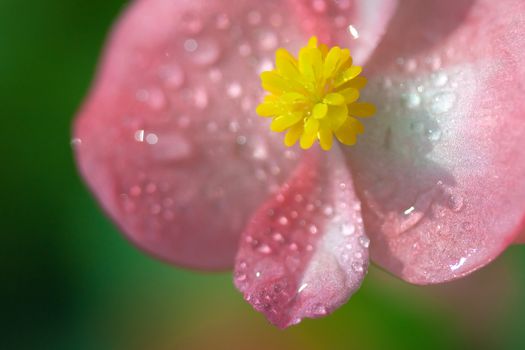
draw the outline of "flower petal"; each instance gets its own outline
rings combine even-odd
[[[296,18],[300,18],[302,27],[309,35],[317,35],[320,42],[331,44],[338,43],[343,48],[349,47],[352,51],[352,55],[356,64],[364,64],[383,36],[388,24],[396,9],[398,0],[347,0],[325,1],[299,0],[290,0]]]
[[[366,231],[372,237],[372,260],[408,281],[421,284],[442,282],[463,276],[483,266],[495,258],[515,237],[525,220],[525,144],[524,101],[525,89],[525,2],[509,0],[502,3],[489,0],[467,1],[426,1],[408,0],[403,2],[383,42],[367,67],[371,80],[365,94],[370,93],[379,110],[375,117],[364,121],[367,130],[348,154],[358,192],[362,200]]]
[[[272,323],[283,328],[299,322],[305,317],[314,318],[325,316],[347,301],[359,287],[368,267],[368,238],[364,235],[359,202],[354,193],[351,178],[346,167],[340,149],[336,147],[322,155],[310,151],[289,181],[282,187],[280,192],[256,213],[242,236],[235,268],[235,283],[246,299],[257,310],[263,312]]]
[[[279,0],[251,1],[236,1],[233,7],[217,0],[173,1],[159,0],[143,0],[135,3],[126,13],[113,35],[96,84],[75,125],[76,155],[82,173],[105,209],[135,244],[161,258],[177,264],[200,268],[224,268],[232,266],[239,236],[249,217],[289,176],[297,155],[294,150],[285,150],[280,137],[268,131],[270,120],[259,118],[254,111],[262,98],[258,73],[271,68],[274,52],[280,46],[295,52],[305,39],[296,20],[289,16],[287,3]]]

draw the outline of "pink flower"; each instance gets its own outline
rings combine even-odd
[[[306,317],[321,317],[342,305],[359,286],[366,272],[370,253],[371,260],[404,280],[418,284],[439,283],[462,277],[490,262],[512,243],[525,224],[525,11],[525,3],[520,0],[403,0],[267,0],[263,1],[177,0],[139,0],[131,6],[113,34],[96,83],[76,122],[74,143],[80,170],[106,211],[136,245],[159,258],[180,266],[210,270],[235,267],[235,284],[253,306],[279,327],[286,327]],[[258,73],[271,67],[275,50],[280,46],[294,52],[313,34],[322,41],[350,48],[357,64],[363,64],[369,83],[363,94],[379,108],[375,117],[365,121],[366,130],[354,147],[335,145],[330,152],[283,147],[282,136],[268,131],[268,121],[255,115],[255,108],[263,96]]]

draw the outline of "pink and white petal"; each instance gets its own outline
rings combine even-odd
[[[305,317],[315,318],[324,316],[342,305],[359,287],[367,271],[369,241],[364,232],[360,211],[360,203],[354,192],[351,178],[339,148],[335,147],[331,151],[321,155],[317,150],[309,151],[289,181],[283,185],[280,191],[259,210],[251,220],[241,238],[240,247],[236,260],[234,282],[245,298],[256,310],[264,313],[270,322],[282,328],[298,323]]]
[[[289,16],[288,4],[279,0],[251,1],[236,1],[235,6],[218,0],[143,0],[136,2],[128,9],[112,36],[95,85],[75,124],[75,151],[80,170],[104,208],[135,244],[158,257],[173,263],[198,268],[212,269],[232,267],[239,236],[249,217],[263,201],[287,179],[295,165],[296,152],[283,150],[282,136],[269,131],[269,122],[255,115],[256,104],[263,98],[258,73],[271,68],[275,49],[282,46],[294,51],[306,41],[296,20]]]
[[[378,107],[378,115],[364,122],[366,130],[355,147],[347,151],[357,190],[363,202],[363,214],[367,233],[371,239],[372,260],[405,280],[418,284],[437,283],[461,277],[487,264],[503,251],[522,229],[525,218],[525,99],[525,16],[525,2],[516,0],[495,2],[490,0],[466,1],[428,1],[408,0],[402,2],[385,38],[367,68],[371,82],[363,98],[375,102]]]
[[[394,14],[398,4],[398,0],[289,0],[293,5],[295,17],[300,18],[300,23],[304,31],[310,35],[318,36],[321,42],[326,44],[335,45],[351,49],[354,62],[359,65],[364,64],[383,36],[390,20]]]

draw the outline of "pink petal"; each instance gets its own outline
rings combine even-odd
[[[242,237],[235,267],[235,284],[256,310],[263,312],[272,323],[282,328],[298,323],[303,317],[316,318],[326,315],[344,303],[359,287],[368,267],[368,239],[364,233],[360,211],[360,204],[354,193],[352,182],[339,149],[335,148],[331,152],[322,155],[310,152],[289,182],[284,185],[279,193],[262,207],[252,219]]]
[[[173,263],[200,268],[224,268],[232,265],[239,235],[248,218],[265,199],[287,179],[295,164],[296,152],[284,149],[281,136],[268,132],[268,121],[255,115],[254,111],[263,94],[258,73],[271,68],[275,49],[282,46],[294,51],[306,42],[307,36],[302,30],[305,22],[331,22],[336,13],[315,14],[299,18],[290,15],[298,5],[291,1],[243,1],[196,0],[192,1],[142,0],[135,3],[126,13],[113,35],[95,86],[76,123],[74,144],[80,169],[95,194],[106,210],[132,241],[145,250]],[[353,16],[351,7],[338,15],[346,21]]]
[[[524,121],[525,101],[525,2],[510,0],[499,2],[490,0],[468,1],[425,1],[414,0],[403,2],[383,42],[379,47],[368,68],[372,80],[367,98],[374,100],[379,110],[377,116],[366,122],[367,130],[356,146],[347,152],[359,195],[364,203],[363,212],[367,234],[371,235],[371,253],[374,261],[407,281],[420,284],[441,282],[463,276],[489,263],[511,243],[525,221],[525,125]]]
[[[248,1],[237,1],[233,7],[221,1],[183,1],[143,0],[135,3],[127,12],[113,36],[97,83],[76,124],[77,155],[81,171],[103,206],[134,243],[161,258],[177,264],[200,268],[224,268],[232,265],[240,233],[248,218],[273,191],[277,190],[295,166],[296,152],[283,150],[281,136],[268,131],[268,122],[253,112],[262,94],[257,72],[271,67],[275,49],[280,46],[301,45],[304,40],[292,18],[286,18],[285,6],[279,1],[264,1],[255,6]]]
[[[302,28],[309,34],[318,36],[321,41],[328,44],[337,44],[350,49],[355,63],[364,64],[382,38],[389,22],[395,12],[399,0],[289,0],[293,5],[294,12],[301,21]]]

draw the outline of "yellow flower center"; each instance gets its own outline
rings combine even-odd
[[[334,135],[344,145],[355,145],[357,135],[364,132],[364,127],[357,117],[369,117],[375,113],[374,105],[357,101],[360,95],[359,90],[366,85],[367,79],[361,76],[361,67],[352,65],[352,58],[348,49],[342,49],[337,46],[330,48],[323,44],[318,45],[317,38],[312,36],[307,46],[301,49],[297,60],[285,49],[278,49],[276,53],[276,69],[261,73],[262,87],[269,92],[257,108],[257,112],[261,117],[272,117],[271,130],[277,132],[287,131],[284,141],[286,146],[293,146],[299,139],[301,148],[309,149],[317,139],[324,150],[331,150]]]

